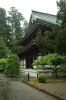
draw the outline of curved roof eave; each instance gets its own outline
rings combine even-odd
[[[56,15],[49,14],[45,13],[39,12],[32,10],[32,15],[31,13],[30,21],[28,21],[33,23],[32,24],[34,24],[32,28],[32,25],[30,25],[30,22],[29,25],[29,26],[25,36],[23,37],[21,41],[20,40],[18,44],[20,44],[29,37],[39,24],[38,23],[39,20],[41,20],[41,22],[46,22],[46,23],[54,25],[54,24],[58,24],[57,21]],[[33,21],[35,21],[35,25],[33,22]]]
[[[36,43],[34,39],[29,45],[25,47],[20,51],[16,54],[18,55],[30,49],[31,47],[32,49],[32,45],[33,47]]]

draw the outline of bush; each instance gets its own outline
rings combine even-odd
[[[19,57],[15,54],[10,55],[7,59],[7,65],[4,72],[5,72],[5,75],[9,76],[13,76],[11,77],[19,75],[20,71],[19,62]]]
[[[41,64],[40,66],[39,64],[37,67],[36,65],[36,70],[38,70],[42,68]]]
[[[4,69],[2,65],[0,65],[0,72],[4,72]]]
[[[44,83],[42,82],[46,82],[46,76],[44,74],[40,74],[37,79],[39,80],[37,81]]]
[[[3,72],[4,72],[6,65],[7,59],[3,58],[1,59],[0,60],[0,71]]]

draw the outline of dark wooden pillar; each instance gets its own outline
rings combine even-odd
[[[33,57],[30,57],[30,68],[34,69],[33,68],[32,64],[33,62]]]
[[[26,68],[33,68],[32,64],[33,62],[33,57],[27,57],[26,60]]]
[[[26,59],[26,68],[30,68],[30,58],[28,56]]]

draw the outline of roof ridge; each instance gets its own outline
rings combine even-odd
[[[52,16],[55,16],[56,18],[56,15],[47,13],[42,12],[33,10],[31,10],[33,14],[33,11],[35,13],[36,12],[37,13],[44,14]]]

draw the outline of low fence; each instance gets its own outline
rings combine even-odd
[[[37,76],[37,71],[36,70],[28,69],[22,69],[21,71],[22,75],[22,79],[30,81],[28,80],[31,78],[36,78]]]
[[[47,77],[51,77],[55,76],[55,72],[54,74],[53,70],[41,70],[37,71],[38,73],[38,75],[42,73]],[[66,71],[62,71],[58,70],[57,73],[58,77],[66,77]]]
[[[22,78],[25,80],[28,80],[28,82],[30,78],[37,78],[39,74],[43,74],[47,77],[54,77],[55,76],[55,72],[54,74],[53,70],[37,70],[27,69],[23,69],[21,70],[22,74]],[[59,71],[58,69],[57,73],[58,77],[66,77],[66,71]]]

